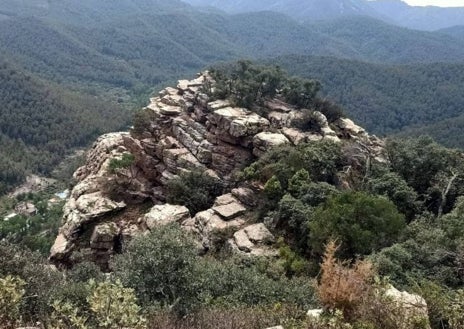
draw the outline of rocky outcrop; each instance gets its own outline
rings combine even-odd
[[[266,227],[262,222],[257,224],[249,225],[238,231],[234,234],[232,238],[228,240],[228,244],[232,251],[243,254],[249,254],[255,256],[277,256],[277,250],[269,247],[275,242],[275,238],[272,234]]]
[[[428,323],[428,307],[426,302],[424,298],[418,295],[409,293],[404,291],[400,291],[391,285],[386,291],[386,296],[391,299],[392,303],[393,311],[403,320],[401,324],[397,324],[399,329],[407,329],[415,326],[413,324],[423,320],[427,321],[427,325],[422,328],[430,328],[430,325]]]
[[[342,119],[330,124],[322,113],[314,112],[322,126],[319,131],[303,131],[292,127],[292,121],[301,116],[301,112],[278,99],[267,100],[260,115],[244,108],[235,107],[227,100],[210,100],[202,91],[204,85],[215,85],[212,79],[206,71],[193,80],[180,80],[176,88],[169,87],[160,92],[158,97],[151,98],[145,111],[150,118],[144,125],[143,131],[137,130],[137,136],[125,132],[108,134],[99,138],[88,152],[86,164],[77,170],[74,176],[77,181],[64,207],[63,223],[49,258],[58,265],[70,264],[74,252],[79,251],[105,267],[112,254],[117,251],[134,236],[150,230],[159,225],[176,222],[195,234],[205,250],[211,248],[219,235],[225,236],[227,244],[233,252],[251,255],[275,255],[271,246],[275,238],[263,224],[251,224],[251,214],[256,204],[255,191],[245,186],[230,189],[234,173],[242,168],[271,148],[283,145],[297,145],[304,142],[316,142],[322,139],[329,139],[340,143],[347,141],[371,157],[382,159],[383,146],[382,141],[368,134],[348,119]],[[165,189],[166,183],[181,173],[193,170],[202,170],[222,181],[229,192],[217,198],[212,208],[193,215],[184,207],[166,204]],[[132,154],[134,163],[122,168],[109,168],[114,159],[121,159],[128,153]],[[143,213],[139,204],[150,204],[149,210]]]

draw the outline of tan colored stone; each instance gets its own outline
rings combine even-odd
[[[251,225],[244,228],[244,231],[248,237],[250,241],[254,243],[255,244],[267,244],[272,243],[276,240],[272,234],[266,227],[263,223],[259,223],[257,224]]]
[[[227,204],[223,205],[214,207],[212,209],[223,218],[227,220],[233,219],[243,214],[246,210],[244,206],[237,202]]]
[[[177,222],[180,223],[188,219],[190,216],[189,210],[184,206],[173,205],[167,204],[162,205],[157,205],[152,208],[148,213],[144,215],[144,219],[149,229],[153,229],[159,226],[166,225],[173,222]]]
[[[93,231],[92,235],[90,239],[90,247],[93,249],[101,249],[112,250],[114,246],[116,238],[119,234],[119,229],[115,223],[105,223],[96,226]]]

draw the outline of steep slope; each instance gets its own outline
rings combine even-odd
[[[74,147],[85,145],[96,136],[104,132],[120,129],[128,124],[128,114],[115,104],[106,102],[96,97],[64,91],[52,83],[45,83],[30,75],[22,72],[8,63],[1,63],[0,68],[0,135],[0,193],[4,193],[7,188],[23,180],[26,174],[32,172],[46,174]]]
[[[349,119],[340,118],[330,124],[322,113],[316,112],[320,130],[300,130],[292,126],[295,118],[301,117],[301,111],[277,99],[268,99],[263,106],[262,116],[245,108],[235,107],[227,100],[211,100],[202,90],[215,86],[210,74],[205,72],[196,79],[179,81],[177,88],[165,88],[158,97],[152,98],[138,124],[138,128],[131,133],[114,133],[100,137],[88,153],[87,163],[74,174],[78,182],[65,206],[63,224],[51,252],[50,260],[61,266],[73,266],[72,254],[81,250],[87,259],[95,262],[107,271],[110,257],[135,236],[154,229],[160,225],[176,222],[197,235],[200,248],[205,251],[214,247],[216,234],[236,233],[227,242],[233,252],[251,255],[275,255],[275,249],[269,248],[268,243],[275,240],[264,224],[252,224],[255,192],[247,186],[239,186],[233,189],[237,171],[263,155],[266,151],[274,147],[310,143],[321,143],[328,147],[341,143],[356,150],[357,159],[372,157],[373,161],[385,161],[382,141],[368,134]],[[201,171],[211,179],[218,180],[225,187],[226,193],[217,197],[212,208],[193,214],[185,206],[166,204],[166,185],[178,176],[193,171]],[[140,204],[155,204],[146,214]],[[340,182],[345,177],[340,172]],[[263,187],[253,186],[257,191]]]
[[[136,14],[129,12],[123,17],[115,17],[111,23],[100,22],[94,26],[71,26],[53,23],[43,18],[33,18],[17,17],[0,21],[0,55],[10,58],[28,70],[59,82],[90,85],[95,89],[118,87],[131,90],[142,86],[152,86],[198,70],[213,62],[247,56],[252,58],[290,54],[306,54],[332,56],[370,61],[401,63],[419,61],[424,62],[464,60],[464,42],[441,34],[412,31],[388,25],[376,20],[364,18],[343,19],[316,25],[302,25],[282,15],[269,12],[237,15],[230,16],[210,13],[176,12]]]
[[[386,22],[413,29],[431,31],[453,26],[464,24],[464,8],[446,8],[431,6],[423,7],[411,6],[401,0],[327,0],[323,1],[317,0],[306,1],[290,0],[232,1],[223,0],[186,0],[186,2],[195,6],[207,6],[217,8],[230,13],[238,13],[262,11],[268,10],[282,13],[301,21],[328,20],[341,17],[360,16],[367,16],[378,19],[381,19]]]

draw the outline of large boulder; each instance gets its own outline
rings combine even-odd
[[[276,256],[277,254],[276,250],[269,246],[276,240],[272,234],[266,227],[263,223],[256,224],[250,225],[236,232],[231,239],[228,240],[228,244],[230,249],[234,252],[238,253],[251,255],[256,256]]]
[[[163,205],[157,205],[152,208],[148,213],[144,215],[143,219],[146,223],[147,227],[151,230],[161,225],[165,225],[176,222],[181,223],[191,217],[188,209],[184,206],[165,204]]]
[[[393,304],[392,311],[399,316],[404,319],[402,326],[398,325],[398,329],[408,329],[412,327],[412,325],[418,321],[423,320],[427,322],[427,328],[431,328],[428,324],[428,307],[426,302],[424,298],[418,295],[409,293],[404,291],[400,291],[391,285],[386,291],[386,296],[392,300]]]
[[[253,154],[258,157],[270,149],[274,147],[289,144],[291,143],[283,133],[262,132],[254,136],[253,141],[254,148],[253,150]]]

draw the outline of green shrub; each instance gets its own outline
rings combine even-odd
[[[109,172],[115,174],[118,170],[122,169],[126,169],[130,168],[133,164],[135,160],[135,156],[129,153],[124,153],[121,158],[112,158],[109,164]]]
[[[301,111],[301,116],[296,118],[292,121],[292,126],[293,126],[305,132],[309,132],[320,133],[323,126],[323,122],[320,115],[316,114],[311,110],[305,109]]]
[[[384,198],[365,194],[360,192],[348,192],[331,198],[323,205],[318,207],[315,211],[309,225],[310,230],[309,245],[312,251],[316,254],[321,255],[325,244],[330,239],[334,238],[340,240],[342,244],[340,251],[343,258],[352,258],[358,255],[368,255],[373,252],[389,246],[396,242],[399,236],[405,227],[405,220],[403,215],[399,213],[394,204],[390,201]]]
[[[193,171],[191,172],[181,173],[178,178],[175,178],[169,181],[166,187],[166,198],[168,203],[184,205],[189,209],[192,215],[193,215],[200,211],[206,210],[212,206],[216,197],[222,194],[223,190],[223,187],[220,181],[205,172],[199,171]]]
[[[25,292],[24,288],[25,282],[21,279],[17,277],[9,276],[4,277],[6,278],[0,278],[0,324],[5,325],[13,325],[19,318],[19,307]]]
[[[99,328],[145,328],[145,319],[140,315],[141,308],[137,305],[137,301],[133,289],[123,287],[120,281],[112,282],[107,281],[98,283],[92,280],[89,283],[91,293],[87,300],[91,311]]]
[[[52,301],[53,296],[63,285],[65,281],[63,274],[47,265],[47,260],[38,253],[16,246],[2,242],[0,242],[0,276],[13,276],[18,277],[26,283],[24,287],[26,297],[22,302],[20,306],[20,311],[24,321],[33,323],[39,321],[44,321],[49,312],[49,306]]]
[[[126,286],[134,289],[141,303],[146,306],[160,305],[170,307],[181,312],[187,311],[191,305],[195,303],[197,293],[192,285],[195,279],[194,265],[197,260],[196,249],[190,237],[176,225],[171,225],[157,228],[149,234],[135,238],[124,253],[115,257],[112,266],[115,270],[114,275]]]
[[[329,123],[332,123],[345,116],[343,110],[340,106],[329,100],[323,99],[315,99],[313,105],[313,109],[322,113],[327,119]]]

